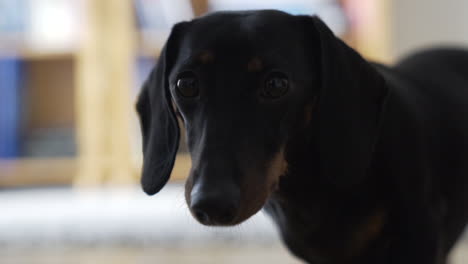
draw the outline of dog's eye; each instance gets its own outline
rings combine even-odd
[[[270,98],[273,99],[278,98],[284,95],[288,91],[289,87],[289,81],[286,75],[282,73],[278,72],[274,72],[270,74],[270,75],[266,80],[264,84],[264,87],[262,92],[262,96],[266,98]]]
[[[185,75],[187,76],[182,76],[177,79],[176,84],[176,88],[178,92],[181,96],[189,98],[194,97],[195,97],[199,94],[198,81],[196,77],[190,74]]]

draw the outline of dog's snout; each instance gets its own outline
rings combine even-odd
[[[234,221],[238,210],[238,198],[234,195],[230,195],[225,192],[220,191],[206,192],[196,191],[191,193],[191,202],[190,206],[193,213],[196,219],[201,223],[207,225],[228,225]]]

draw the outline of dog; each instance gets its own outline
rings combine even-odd
[[[296,16],[273,10],[217,12],[174,26],[155,67],[141,90],[136,106],[142,129],[144,157],[141,182],[145,192],[151,195],[160,191],[169,179],[180,141],[179,120],[186,129],[185,139],[193,162],[185,187],[185,197],[191,213],[202,225],[229,226],[240,224],[263,208],[273,219],[285,244],[294,255],[309,263],[358,264],[444,264],[451,249],[463,232],[468,216],[468,51],[454,48],[439,48],[416,53],[391,66],[369,62],[342,41],[316,16]]]

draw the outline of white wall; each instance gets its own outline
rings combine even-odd
[[[419,48],[424,47],[445,44],[452,44],[464,46],[468,49],[468,0],[389,0],[392,11],[391,18],[392,37],[391,54],[397,58],[409,52]]]

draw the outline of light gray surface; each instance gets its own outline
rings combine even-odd
[[[165,263],[170,264],[181,263],[226,264],[243,263],[296,264],[301,263],[290,255],[280,242],[276,231],[268,217],[260,213],[244,224],[233,228],[210,228],[201,226],[189,215],[183,196],[183,189],[181,185],[169,185],[161,193],[151,197],[145,195],[138,187],[79,190],[65,189],[53,189],[6,191],[0,191],[0,207],[2,212],[0,219],[0,263],[51,264],[57,263],[96,264],[104,263],[129,264]],[[468,245],[465,239],[453,253],[453,264],[461,264],[468,263]]]
[[[4,264],[101,264],[208,264],[260,264],[264,263],[271,264],[298,264],[302,263],[289,254],[283,247],[226,247],[195,248],[146,248],[142,249],[132,248],[113,248],[81,249],[17,251],[3,252],[0,249],[0,262]]]
[[[146,196],[139,187],[75,190],[71,189],[48,189],[5,191],[0,191],[0,207],[2,212],[0,219],[0,245],[10,246],[19,245],[44,245],[81,244],[85,245],[98,243],[129,244],[142,244],[183,245],[195,243],[215,243],[224,242],[233,244],[242,243],[279,244],[279,239],[270,219],[261,212],[242,225],[230,228],[216,228],[202,226],[193,219],[186,207],[181,185],[169,185],[155,196]]]
[[[391,10],[392,47],[393,45],[392,55],[399,57],[413,51],[424,47],[442,45],[460,45],[468,48],[468,0],[388,0],[390,2]]]

